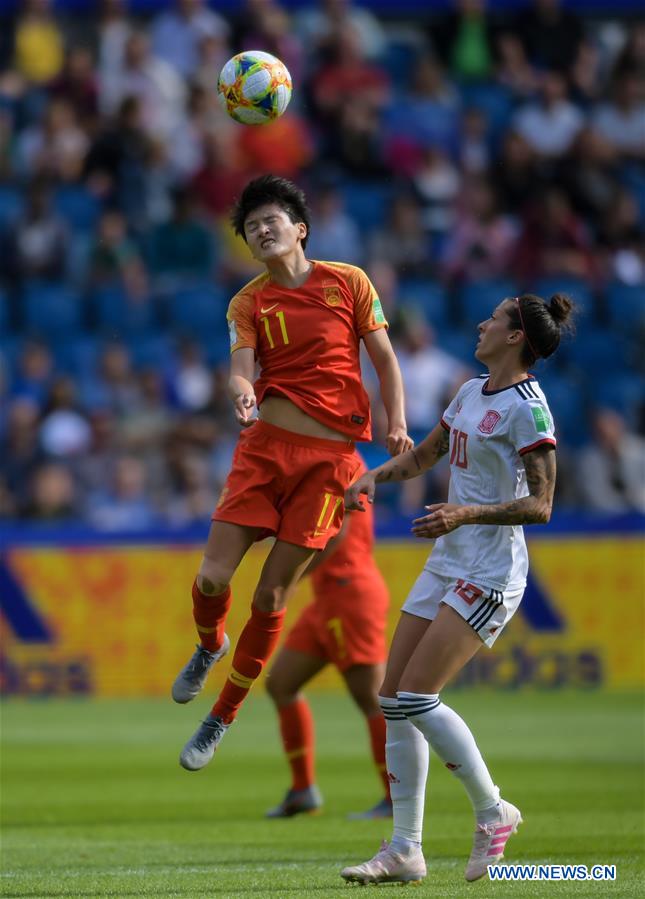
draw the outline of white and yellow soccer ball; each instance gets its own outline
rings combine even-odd
[[[250,125],[264,124],[273,121],[284,113],[290,101],[292,90],[292,81],[288,70],[282,61],[267,52],[250,50],[236,54],[224,65],[219,76],[217,88],[219,99],[227,113],[237,122]]]

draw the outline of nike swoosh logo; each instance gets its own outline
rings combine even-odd
[[[313,536],[315,537],[323,535],[327,532],[325,531],[323,531],[315,530]]]
[[[260,310],[261,314],[266,314],[273,310],[274,309],[280,304],[278,303],[275,304],[267,308],[261,308]]]

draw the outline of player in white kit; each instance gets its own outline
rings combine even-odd
[[[558,293],[547,303],[530,293],[501,301],[488,320],[480,324],[475,356],[490,372],[463,384],[436,427],[420,445],[363,475],[346,493],[346,508],[363,509],[361,494],[373,503],[375,484],[418,477],[449,452],[451,472],[448,502],[427,506],[427,514],[412,523],[416,537],[436,539],[434,549],[405,602],[391,646],[380,702],[387,724],[386,758],[394,813],[393,837],[370,861],[343,869],[341,876],[349,882],[367,883],[420,881],[427,874],[421,843],[429,745],[462,783],[473,805],[476,821],[472,851],[465,872],[466,881],[481,878],[502,857],[505,845],[522,820],[519,809],[501,798],[467,724],[438,698],[441,690],[484,645],[491,646],[516,611],[526,584],[528,558],[522,525],[549,522],[556,478],[554,424],[543,392],[528,370],[538,359],[552,355],[571,319],[574,304]]]

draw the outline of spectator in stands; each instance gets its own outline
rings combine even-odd
[[[239,132],[232,124],[227,123],[204,135],[204,163],[190,183],[193,194],[201,210],[216,218],[227,216],[228,211],[250,177],[250,171],[239,147]]]
[[[0,473],[14,500],[16,508],[20,509],[27,500],[29,480],[32,474],[44,460],[44,454],[38,438],[38,431],[40,412],[38,404],[29,396],[18,396],[10,401],[7,412],[6,425],[0,447]]]
[[[153,457],[161,451],[162,444],[172,426],[172,413],[165,391],[164,378],[159,370],[149,367],[137,373],[137,392],[136,399],[125,412],[119,423],[119,435],[126,449],[138,454],[145,455],[147,465],[150,471],[153,462],[158,465],[158,460]]]
[[[155,509],[147,494],[146,485],[146,469],[144,463],[136,456],[124,455],[117,460],[112,480],[95,494],[88,497],[86,514],[90,523],[99,530],[107,532],[116,531],[143,531],[153,526],[157,520]]]
[[[385,222],[373,233],[368,245],[368,254],[370,258],[391,264],[400,278],[418,278],[432,275],[436,268],[432,258],[431,245],[424,226],[422,206],[414,196],[408,193],[400,193],[394,197],[390,205]]]
[[[583,35],[582,23],[576,14],[568,9],[564,9],[561,0],[533,0],[532,4],[521,12],[516,23],[517,30],[520,35],[530,62],[541,69],[554,69],[565,73],[575,58]]]
[[[499,33],[496,38],[497,61],[495,75],[497,83],[506,88],[517,101],[530,99],[538,89],[539,83],[537,72],[528,59],[525,48],[519,35],[512,30],[504,30]]]
[[[52,99],[46,110],[42,121],[21,131],[16,141],[16,171],[28,178],[38,176],[71,182],[80,178],[89,144],[89,140],[86,132],[79,124],[74,107],[66,98]]]
[[[484,279],[503,278],[506,274],[516,245],[517,230],[509,217],[500,213],[496,191],[491,182],[487,178],[479,176],[466,179],[463,185],[461,202],[456,221],[445,240],[442,263],[443,275],[451,282],[474,282]]]
[[[98,23],[98,64],[99,78],[102,79],[111,72],[120,70],[123,64],[126,44],[133,30],[132,25],[126,14],[126,0],[101,0],[101,6]]]
[[[195,524],[202,524],[209,519],[218,499],[218,492],[214,490],[209,468],[208,459],[204,454],[193,451],[181,455],[175,475],[172,493],[167,501],[164,510],[164,518],[172,527],[184,527]]]
[[[193,78],[199,63],[199,44],[206,37],[216,37],[221,40],[227,40],[230,30],[228,21],[209,8],[203,0],[175,0],[174,8],[162,12],[154,19],[151,30],[153,52],[157,58],[165,60],[184,79]]]
[[[212,275],[214,258],[213,249],[214,235],[198,217],[195,207],[195,199],[190,189],[177,188],[174,195],[173,214],[170,220],[155,226],[150,236],[149,262],[152,276],[160,286],[171,288],[209,279]]]
[[[78,518],[79,511],[74,480],[67,466],[58,462],[47,462],[35,470],[30,480],[28,497],[20,513],[21,518],[38,523],[72,521]]]
[[[281,5],[273,0],[247,0],[241,13],[238,18],[237,34],[233,42],[234,46],[242,50],[262,48],[266,52],[271,53],[284,62],[291,75],[294,85],[302,83],[304,72],[304,49],[300,39],[293,29],[290,17]]]
[[[50,86],[50,92],[53,97],[65,99],[72,107],[79,123],[85,130],[95,130],[98,113],[98,82],[92,53],[87,46],[73,46],[68,49],[63,70]]]
[[[45,85],[53,80],[62,70],[64,58],[64,40],[62,32],[53,14],[51,0],[23,0],[22,8],[16,23],[14,35],[15,58],[14,62],[17,72],[33,85]]]
[[[122,289],[128,298],[134,301],[143,301],[149,294],[147,273],[143,261],[136,244],[128,237],[126,221],[122,213],[115,209],[107,209],[100,217],[95,241],[91,249],[89,264],[89,288],[110,286]]]
[[[460,167],[464,174],[482,175],[488,172],[491,166],[492,156],[489,138],[490,124],[484,111],[472,105],[464,111],[461,116],[458,154]]]
[[[47,456],[57,458],[67,458],[81,455],[89,449],[91,437],[88,421],[80,406],[74,381],[68,376],[58,375],[54,381],[44,407],[39,429],[39,441]]]
[[[264,172],[269,171],[278,176],[296,180],[303,170],[312,162],[314,154],[314,146],[312,133],[305,119],[296,113],[289,110],[276,120],[259,128],[245,128],[241,130],[238,146],[248,167],[254,171]]]
[[[624,158],[645,161],[645,99],[643,89],[644,82],[634,73],[627,71],[616,78],[613,88],[613,99],[598,106],[592,117],[592,125]]]
[[[638,206],[632,194],[626,189],[617,187],[607,206],[598,230],[597,239],[597,250],[600,256],[600,263],[606,282],[615,281],[631,285],[642,285],[645,289],[645,226],[639,213]]]
[[[328,164],[353,177],[365,181],[376,181],[391,174],[391,170],[385,159],[385,155],[379,111],[368,98],[362,97],[346,96],[342,102],[338,111],[338,120],[335,128],[328,132],[324,141],[321,155],[324,165]]]
[[[559,166],[558,183],[569,196],[576,213],[589,219],[595,229],[602,226],[607,214],[607,210],[617,188],[619,177],[619,160],[611,143],[597,131],[588,126],[579,131],[571,155]]]
[[[423,207],[423,227],[434,236],[439,246],[443,237],[447,234],[454,222],[461,181],[460,173],[443,149],[430,145],[424,149],[421,162],[413,177],[412,182]]]
[[[510,129],[505,134],[495,163],[492,170],[492,179],[497,188],[501,208],[506,212],[515,216],[523,214],[543,190],[545,183],[537,161],[537,155],[527,140],[515,130]]]
[[[454,9],[437,21],[430,29],[430,35],[433,45],[451,71],[457,78],[465,80],[486,80],[493,69],[495,33],[491,19],[486,15],[485,0],[457,0]]]
[[[301,39],[303,46],[324,56],[333,48],[336,35],[345,30],[353,30],[359,38],[361,55],[367,59],[375,59],[381,57],[386,47],[386,35],[382,26],[373,13],[363,7],[355,6],[351,0],[319,0],[318,9],[305,9],[296,18],[296,29]]]
[[[167,138],[178,126],[181,121],[185,102],[186,90],[184,82],[168,62],[151,53],[149,38],[144,31],[136,31],[129,36],[126,43],[123,61],[120,67],[102,74],[100,89],[100,103],[102,113],[108,115],[116,113],[126,98],[134,97],[139,100],[142,123],[146,131],[153,135]]]
[[[645,512],[645,440],[629,430],[623,416],[611,409],[596,409],[592,419],[593,441],[581,451],[576,468],[581,499],[586,508],[597,511],[618,513],[632,511]]]
[[[564,277],[585,279],[591,283],[597,273],[597,266],[593,256],[593,248],[586,225],[573,213],[568,197],[559,188],[549,187],[542,199],[536,203],[527,215],[518,244],[514,262],[515,271],[522,284],[529,286],[542,277]]]
[[[86,408],[99,408],[107,410],[116,416],[119,421],[136,406],[138,399],[138,388],[133,369],[131,353],[123,343],[113,342],[103,347],[98,358],[98,369],[94,377],[85,382],[83,400]]]
[[[69,235],[64,222],[53,210],[50,188],[45,181],[35,179],[28,187],[25,210],[18,219],[7,237],[6,262],[11,279],[16,283],[22,283],[26,280],[35,278],[53,280],[61,279],[65,273]]]
[[[210,131],[215,129],[217,120],[213,114],[209,94],[201,85],[193,84],[189,89],[185,113],[180,124],[167,142],[166,149],[169,165],[175,180],[181,184],[185,184],[201,170],[204,164],[205,142]]]
[[[530,102],[520,108],[515,116],[514,129],[523,136],[537,154],[547,158],[559,158],[568,152],[584,123],[584,115],[568,98],[567,84],[564,76],[554,69],[544,72],[541,78],[540,98],[538,102]]]
[[[196,412],[204,409],[211,401],[213,393],[213,384],[212,375],[204,360],[202,347],[196,341],[184,339],[179,342],[167,372],[170,401],[181,410],[192,411]]]
[[[88,411],[88,420],[90,428],[90,443],[87,451],[82,456],[69,460],[78,488],[80,499],[103,489],[104,485],[112,479],[117,459],[122,449],[118,428],[117,416],[107,407],[97,406]]]
[[[344,208],[342,191],[330,183],[320,187],[312,193],[312,220],[313,226],[311,236],[308,242],[308,251],[311,258],[322,260],[337,260],[356,265],[362,265],[363,251],[362,239],[358,226]]]
[[[28,399],[34,403],[38,409],[42,409],[50,392],[54,377],[54,369],[55,365],[51,350],[45,343],[35,340],[27,340],[22,347],[17,362],[15,374],[11,388],[11,396]]]

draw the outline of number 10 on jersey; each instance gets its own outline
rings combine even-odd
[[[468,467],[467,448],[467,442],[468,436],[466,433],[456,429],[452,429],[451,434],[452,443],[450,457],[450,465],[455,464],[456,466],[464,469]]]

